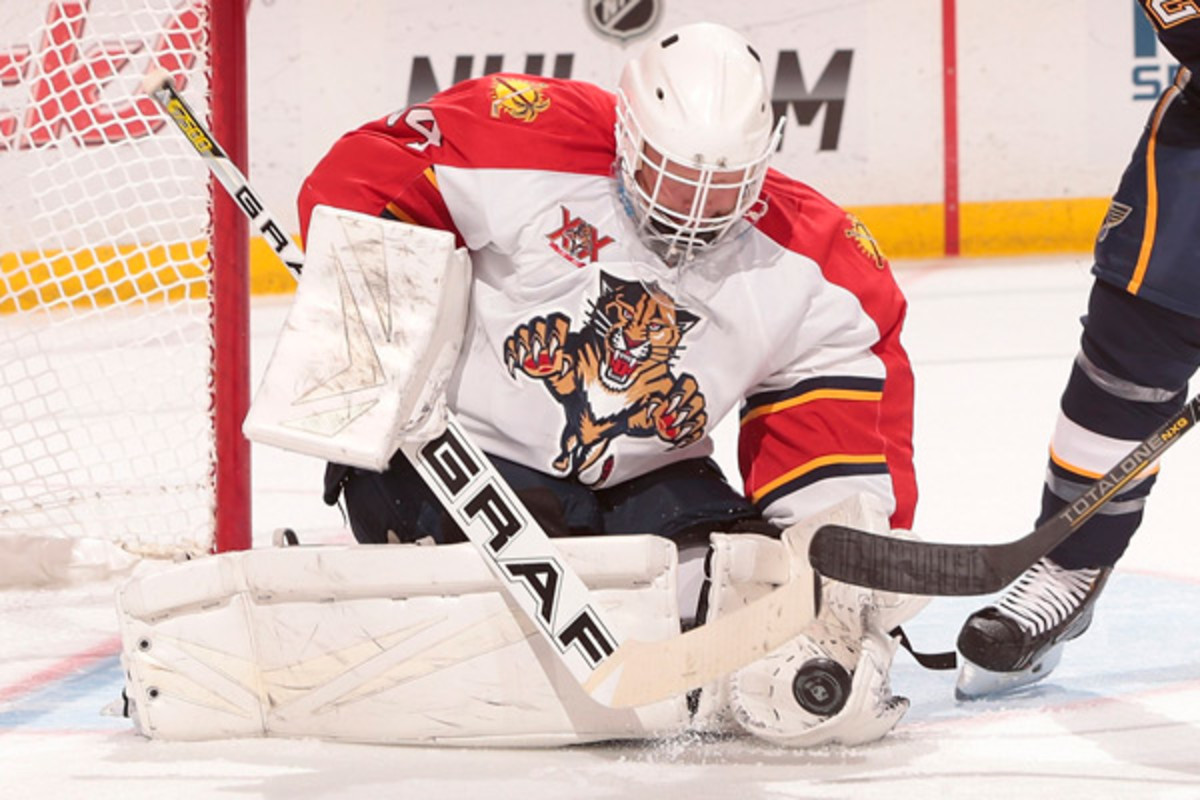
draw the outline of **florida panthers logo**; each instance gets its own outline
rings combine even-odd
[[[707,421],[706,403],[695,379],[689,373],[674,374],[670,363],[680,353],[682,337],[699,319],[681,308],[655,284],[622,281],[601,271],[601,290],[581,331],[571,331],[571,318],[559,312],[533,319],[515,329],[505,342],[505,356],[510,371],[541,381],[562,407],[567,420],[560,436],[560,452],[551,465],[558,473],[574,475],[590,485],[601,485],[612,472],[613,457],[603,458],[612,439],[624,435],[642,438],[656,437],[671,447],[683,447],[702,438]]]
[[[540,83],[527,81],[516,77],[494,77],[491,86],[491,117],[500,119],[502,111],[514,119],[524,122],[533,122],[550,107],[550,100],[545,91],[547,85]]]
[[[861,252],[866,255],[877,269],[882,270],[887,267],[887,260],[877,242],[864,223],[853,215],[847,214],[847,222],[849,227],[845,229],[844,234],[847,238],[853,239]]]

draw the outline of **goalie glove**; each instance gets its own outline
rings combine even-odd
[[[829,744],[858,745],[879,740],[897,724],[909,707],[908,699],[891,694],[888,673],[897,642],[875,628],[868,628],[861,640],[852,647],[802,636],[734,675],[730,687],[730,700],[737,722],[750,733],[781,746],[802,748]]]
[[[835,581],[823,581],[821,609],[812,627],[801,636],[732,676],[729,687],[729,700],[735,719],[748,732],[785,747],[810,747],[828,744],[859,745],[878,740],[895,727],[909,707],[909,700],[891,694],[889,672],[897,643],[888,633],[928,604],[928,598],[880,592]],[[893,535],[911,535],[906,532],[892,531]],[[802,542],[796,551],[806,552]]]

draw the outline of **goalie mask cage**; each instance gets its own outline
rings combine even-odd
[[[36,552],[78,552],[77,543],[103,541],[140,556],[175,557],[250,546],[249,449],[239,430],[248,402],[248,293],[245,221],[219,189],[210,184],[205,164],[140,87],[144,75],[160,66],[168,71],[237,164],[245,165],[245,0],[94,0],[81,2],[0,0],[0,547],[19,541],[58,541]]]

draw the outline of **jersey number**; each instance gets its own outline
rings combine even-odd
[[[405,146],[421,153],[430,146],[440,146],[442,142],[442,136],[432,110],[428,108],[418,106],[393,113],[386,120],[386,124],[390,127],[394,126],[401,120],[411,129],[424,139],[420,141],[407,142]]]
[[[1157,19],[1162,28],[1171,27],[1200,14],[1200,9],[1197,5],[1196,0],[1150,0],[1146,5]]]

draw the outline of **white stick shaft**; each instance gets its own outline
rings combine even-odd
[[[586,585],[561,557],[547,535],[495,469],[484,453],[471,441],[454,415],[450,415],[445,433],[424,445],[403,446],[402,450],[470,540],[476,546],[519,607],[536,626],[580,684],[587,684],[596,670],[619,648],[616,632],[603,619]]]

